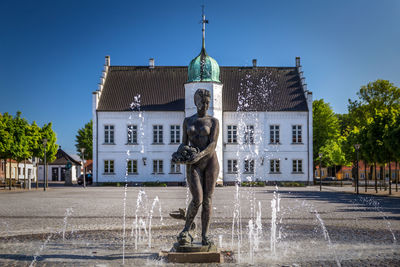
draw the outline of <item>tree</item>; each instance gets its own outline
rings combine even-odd
[[[12,116],[5,112],[2,116],[0,113],[0,159],[4,160],[6,165],[5,172],[5,179],[6,181],[7,173],[7,159],[11,159],[11,148],[13,141],[12,135],[13,127],[13,121]],[[9,182],[11,183],[11,165],[10,168],[10,178]]]
[[[46,156],[47,162],[51,162],[55,160],[58,149],[59,146],[56,144],[57,138],[55,133],[52,129],[52,124],[51,122],[47,124],[46,124],[41,128],[40,132],[42,142],[46,137],[47,141],[46,152]],[[44,158],[44,150],[43,143],[40,147],[40,156],[43,160]]]
[[[13,136],[13,142],[11,152],[12,150],[12,158],[16,160],[18,164],[17,166],[18,170],[16,174],[19,180],[19,163],[26,160],[32,156],[31,152],[29,148],[29,137],[27,134],[29,131],[29,125],[25,118],[21,118],[21,113],[19,110],[13,120],[14,127]],[[24,171],[24,185],[26,188],[26,171]],[[23,169],[26,170],[26,163]]]
[[[87,159],[92,159],[93,151],[93,143],[92,145],[93,139],[93,124],[92,119],[89,123],[85,124],[86,125],[82,128],[78,130],[78,134],[76,136],[76,144],[75,144],[77,151],[81,157],[82,157],[80,149],[85,147],[84,158]]]
[[[35,121],[33,121],[29,128],[29,133],[30,139],[29,137],[30,145],[30,149],[32,156],[33,157],[40,158],[41,154],[42,140],[40,127],[37,125]],[[38,172],[36,175],[36,188],[38,188]],[[38,168],[38,163],[36,160],[36,171]],[[29,182],[28,186],[30,186],[30,179]]]
[[[320,161],[318,155],[322,147],[323,147],[331,140],[333,140],[339,137],[339,132],[340,128],[338,120],[329,104],[325,103],[323,99],[313,101],[313,154],[314,162]]]
[[[375,113],[375,110],[378,110],[386,108],[398,108],[400,105],[400,88],[395,86],[387,80],[379,80],[379,79],[374,82],[371,82],[366,85],[361,87],[357,95],[359,99],[354,101],[349,100],[349,105],[348,107],[351,124],[358,126],[366,125],[368,118],[372,117]]]

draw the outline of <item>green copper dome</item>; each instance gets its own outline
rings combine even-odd
[[[205,50],[204,45],[204,40],[203,42],[203,47],[199,55],[191,61],[188,67],[188,82],[220,82],[219,78],[220,76],[220,69],[218,64],[212,57],[208,56]]]

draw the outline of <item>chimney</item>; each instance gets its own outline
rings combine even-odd
[[[256,68],[257,66],[257,59],[253,59],[252,62],[253,68]]]
[[[110,66],[110,56],[106,55],[108,56],[105,56],[105,66]]]
[[[300,57],[296,57],[295,62],[296,60],[296,67],[301,67],[300,61]]]
[[[155,65],[154,60],[154,58],[150,58],[149,61],[149,67],[150,69],[154,69]]]

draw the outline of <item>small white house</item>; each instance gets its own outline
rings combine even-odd
[[[48,181],[65,181],[66,177],[67,165],[71,165],[70,166],[72,177],[72,182],[76,182],[78,177],[80,173],[80,169],[81,163],[69,155],[64,151],[60,147],[57,152],[56,158],[53,162],[47,163],[47,175]],[[43,162],[39,163],[38,170],[38,178],[43,181],[45,176],[44,171],[44,166]]]

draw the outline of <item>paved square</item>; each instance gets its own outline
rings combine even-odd
[[[157,257],[159,251],[170,249],[185,221],[171,218],[168,213],[179,208],[184,208],[190,195],[185,187],[151,188],[128,187],[125,195],[124,187],[57,187],[44,192],[36,189],[29,192],[0,190],[0,266],[58,266],[62,264],[69,266],[120,266],[123,262],[128,266],[168,264]],[[328,191],[319,192],[317,187],[297,188],[240,188],[240,224],[232,230],[235,207],[236,187],[216,188],[213,204],[213,215],[210,232],[216,245],[227,251],[226,265],[247,265],[251,263],[262,266],[400,266],[400,247],[397,241],[400,237],[400,198],[358,196],[348,193]],[[124,198],[126,202],[125,231],[124,236]],[[199,232],[194,230],[195,240],[199,241]],[[157,196],[160,202],[154,201]]]

